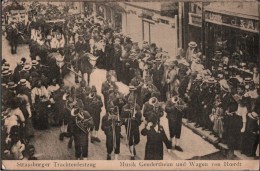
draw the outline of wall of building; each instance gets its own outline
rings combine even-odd
[[[125,9],[126,11],[126,17],[123,17],[123,22],[122,20],[123,28],[122,26],[123,33],[125,33],[132,37],[133,41],[138,42],[140,47],[143,41],[147,41],[151,43],[155,43],[158,46],[163,48],[163,50],[167,51],[170,56],[175,57],[177,53],[177,46],[178,38],[177,34],[178,24],[175,18],[166,17],[162,16],[158,13],[150,11],[147,11],[153,13],[153,18],[151,19],[147,19],[142,17],[144,10],[140,8],[135,7],[128,5],[127,4]]]

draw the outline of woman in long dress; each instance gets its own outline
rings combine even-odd
[[[36,128],[41,130],[49,128],[48,127],[48,114],[49,110],[48,107],[50,107],[49,102],[49,95],[46,88],[42,85],[42,81],[38,79],[36,87],[35,86],[32,90],[31,96],[32,100],[32,104],[34,108],[36,116],[34,116],[35,118],[35,122],[34,124]]]

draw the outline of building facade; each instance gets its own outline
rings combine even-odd
[[[139,3],[129,3],[125,3],[126,16],[123,19],[123,32],[130,35],[134,41],[139,42],[146,41],[150,43],[155,43],[158,47],[162,47],[169,55],[174,57],[177,55],[178,43],[178,3],[163,3],[157,2],[149,3],[145,2]]]
[[[205,51],[204,53],[208,56],[213,56],[212,52],[221,51],[223,56],[227,56],[232,57],[235,53],[239,53],[243,61],[247,61],[252,63],[256,63],[259,59],[259,27],[258,2],[216,2],[207,6],[204,13],[205,17],[204,21],[203,21],[205,25],[204,29],[205,35]]]
[[[184,44],[185,49],[187,48],[187,44],[191,41],[195,41],[202,52],[205,56],[210,58],[214,57],[216,52],[221,52],[222,56],[226,56],[231,58],[236,53],[240,53],[240,56],[244,58],[243,61],[247,61],[252,63],[256,63],[256,61],[259,61],[258,54],[259,56],[259,22],[258,3],[250,1],[250,2],[189,2],[184,2],[184,25],[183,29],[184,34],[183,39],[185,43]]]

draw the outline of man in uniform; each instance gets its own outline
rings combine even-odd
[[[203,127],[207,130],[211,130],[213,127],[212,122],[210,120],[209,116],[211,113],[216,94],[214,90],[214,87],[216,83],[216,80],[213,78],[211,77],[206,80],[207,87],[203,91],[203,93],[201,97],[202,102],[201,102],[203,107],[202,111],[202,115]]]
[[[131,155],[131,160],[135,160],[136,152],[135,147],[140,141],[140,136],[139,127],[141,124],[141,116],[142,118],[140,106],[136,103],[136,96],[132,94],[128,97],[128,103],[122,107],[122,118],[126,118],[126,125],[127,139],[127,143],[128,143]]]
[[[13,77],[15,83],[19,83],[17,82],[20,81],[21,77],[20,72],[22,71],[24,64],[23,65],[22,61],[18,61],[17,64],[17,65],[14,70]]]
[[[182,100],[177,96],[173,96],[172,98],[167,101],[165,108],[165,112],[167,113],[167,117],[168,121],[170,136],[172,144],[175,137],[175,149],[182,152],[183,150],[179,145],[179,141],[181,133],[182,121],[183,114],[183,110],[186,106]]]
[[[112,81],[112,76],[108,73],[110,72],[107,72],[106,77],[107,80],[106,81],[102,83],[102,86],[101,91],[104,97],[104,99],[105,109],[108,110],[107,105],[108,105],[109,97],[110,92],[116,88],[117,88],[117,84],[116,86],[115,82]]]
[[[17,26],[13,21],[11,24],[11,31],[9,37],[9,39],[11,47],[11,52],[12,54],[16,54],[17,52],[17,47],[18,43],[17,38],[18,40],[18,33],[19,35],[18,31]]]
[[[106,140],[107,156],[107,160],[111,160],[111,154],[113,151],[114,149],[115,156],[115,160],[119,159],[118,158],[118,154],[120,153],[120,141],[121,127],[121,123],[120,123],[118,114],[115,113],[115,107],[112,102],[108,105],[108,109],[105,115],[103,116],[102,121],[101,128],[104,132],[106,136]]]
[[[141,78],[141,74],[139,70],[136,70],[135,73],[135,77],[131,80],[130,85],[134,86],[136,89],[135,91],[137,96],[137,102],[140,107],[142,104],[141,91],[143,84],[144,86],[144,81],[142,77]]]
[[[76,87],[76,97],[82,100],[83,102],[85,99],[85,97],[89,95],[91,90],[91,88],[87,85],[85,80],[83,80],[85,79],[81,80],[80,85],[77,89]]]
[[[97,91],[95,86],[92,86],[91,92],[90,93],[86,98],[84,102],[85,110],[87,110],[89,112],[93,119],[94,123],[94,128],[91,129],[91,143],[95,142],[93,141],[100,142],[100,139],[98,138],[98,134],[100,122],[100,115],[103,105],[103,103],[100,96],[98,94],[97,96]]]
[[[88,156],[88,140],[89,134],[88,136],[89,131],[93,126],[94,124],[93,119],[89,113],[79,106],[81,106],[82,105],[77,105],[72,109],[71,113],[72,119],[71,125],[72,133],[74,138],[75,148],[75,155],[76,159],[80,160],[82,156],[83,158],[83,160],[87,160]],[[80,125],[79,123],[80,121],[84,122],[84,126]],[[77,103],[79,103],[80,99]]]
[[[163,76],[165,71],[164,69],[164,65],[162,64],[161,59],[156,59],[155,64],[152,70],[151,71],[152,76],[153,80],[153,83],[157,88],[160,92],[161,94],[161,98],[158,100],[162,101],[160,100],[165,100],[165,99],[164,95],[165,97],[163,82]]]

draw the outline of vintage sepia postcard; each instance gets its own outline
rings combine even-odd
[[[259,84],[259,2],[255,0],[160,0],[2,0],[2,10],[1,111],[1,169],[6,170],[259,170],[259,101],[260,97]]]

